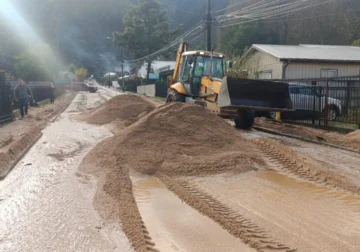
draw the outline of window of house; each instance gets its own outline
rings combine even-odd
[[[319,77],[324,78],[334,78],[338,77],[338,70],[336,69],[321,69],[321,76]]]
[[[259,79],[272,79],[272,70],[267,70],[265,71],[260,71],[256,73],[256,78]]]

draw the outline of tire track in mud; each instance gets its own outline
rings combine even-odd
[[[296,248],[292,248],[271,238],[271,236],[267,234],[267,232],[260,227],[254,224],[249,220],[227,206],[185,181],[172,179],[167,176],[162,174],[158,174],[158,178],[165,184],[168,189],[172,191],[181,199],[191,206],[215,221],[231,234],[236,237],[240,238],[243,242],[260,251],[269,251],[292,252],[298,251]]]
[[[306,161],[300,157],[292,150],[288,147],[282,144],[275,140],[263,138],[257,138],[255,139],[250,139],[249,141],[255,144],[259,151],[273,163],[278,164],[277,166],[280,170],[280,171],[311,182],[325,186],[344,190],[349,191],[356,194],[360,194],[360,188],[350,182],[344,177],[340,175],[327,171],[322,170]]]
[[[149,232],[148,231],[145,225],[145,224],[141,218],[142,229],[144,236],[145,242],[147,246],[147,250],[150,252],[159,252],[159,250],[155,248],[157,247],[156,246],[154,242],[153,242]]]

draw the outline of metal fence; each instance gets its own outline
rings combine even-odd
[[[295,112],[285,113],[282,115],[283,119],[288,122],[297,123],[314,126],[315,127],[330,128],[332,127],[337,128],[360,129],[360,76],[356,77],[349,77],[326,79],[313,79],[291,80],[286,80],[289,84],[290,96],[294,106]]]
[[[10,120],[12,119],[12,111],[11,94],[11,90],[10,86],[7,82],[3,81],[0,81],[0,124]]]

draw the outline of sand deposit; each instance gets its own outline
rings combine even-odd
[[[360,149],[360,135],[359,130],[346,135],[334,132],[330,132],[325,130],[316,129],[309,127],[295,125],[283,123],[278,121],[270,120],[266,118],[255,118],[255,126],[257,126],[272,129],[281,133],[290,134],[295,135],[314,140],[323,141],[334,144],[336,144],[356,149]]]
[[[5,177],[8,172],[9,168],[14,161],[31,145],[34,141],[36,141],[41,134],[41,128],[39,127],[35,127],[30,130],[21,136],[21,138],[17,141],[12,144],[7,146],[0,151],[0,178]]]
[[[204,108],[199,106],[186,104],[168,104],[161,107],[142,118],[136,123],[128,127],[120,134],[101,142],[86,156],[80,169],[83,172],[89,173],[98,177],[98,183],[99,189],[95,198],[95,205],[102,217],[109,220],[120,218],[124,230],[137,251],[146,251],[147,244],[142,231],[141,219],[132,192],[132,186],[128,174],[130,169],[150,175],[159,174],[164,174],[168,176],[183,175],[198,175],[215,174],[225,172],[242,173],[247,171],[261,169],[264,165],[264,161],[256,155],[255,151],[250,143],[243,139],[235,129],[222,119]]]
[[[116,96],[109,100],[97,108],[87,115],[85,120],[87,123],[94,124],[102,125],[112,123],[110,122],[115,122],[115,126],[118,128],[123,128],[128,126],[134,123],[140,118],[155,109],[155,105],[139,96],[130,94]]]

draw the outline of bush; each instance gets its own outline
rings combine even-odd
[[[137,86],[141,85],[142,81],[142,78],[138,77],[133,77],[135,78],[127,78],[124,80],[124,84],[125,86],[123,88],[124,91],[135,92],[137,92]],[[121,87],[122,84],[122,80],[119,80],[118,82]]]

